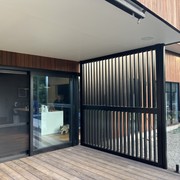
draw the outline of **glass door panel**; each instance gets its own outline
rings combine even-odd
[[[3,74],[0,70],[0,85],[1,83],[0,90],[0,158],[2,158],[19,155],[22,154],[27,154],[29,150],[29,76],[25,73],[13,71],[12,72],[8,71],[3,71]]]
[[[71,109],[72,111],[71,104],[71,94],[70,96],[71,88],[71,79],[69,78],[56,77],[46,76],[33,76],[33,149],[36,150],[70,142],[70,133]]]

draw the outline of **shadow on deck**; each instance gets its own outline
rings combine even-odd
[[[20,159],[7,162],[0,164],[0,179],[4,180],[9,179],[19,179],[17,180],[26,179],[33,180],[44,179],[42,180],[57,179],[59,180],[64,179],[86,179],[84,180],[92,179],[96,179],[100,180],[111,179],[111,180],[116,179],[120,180],[123,179],[132,180],[136,179],[141,180],[149,179],[153,180],[158,179],[156,180],[162,179],[167,180],[180,179],[180,175],[169,171],[145,164],[127,159],[117,156],[85,147],[81,146],[77,146],[68,148],[54,151]]]

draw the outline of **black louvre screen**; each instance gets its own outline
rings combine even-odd
[[[121,54],[117,56],[109,58],[89,61],[85,61],[81,63],[81,93],[82,123],[82,137],[81,144],[93,147],[113,153],[130,157],[153,163],[154,164],[158,164],[158,115],[159,110],[157,96],[158,92],[157,67],[157,49],[151,49],[149,50],[144,50],[127,54]]]

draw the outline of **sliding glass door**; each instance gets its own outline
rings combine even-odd
[[[57,77],[46,75],[33,75],[33,104],[32,102],[33,110],[33,151],[54,146],[66,144],[71,142],[71,135],[72,103],[72,79],[67,77]]]

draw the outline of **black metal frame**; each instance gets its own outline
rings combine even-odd
[[[167,168],[167,160],[166,156],[167,152],[166,147],[165,104],[164,77],[164,45],[162,44],[152,46],[138,49],[121,53],[84,61],[81,62],[81,140],[81,144],[90,147],[127,157],[165,168]],[[157,131],[158,141],[156,141],[156,125],[157,127]],[[148,142],[147,139],[150,136],[153,140],[150,137]],[[120,90],[121,94],[117,94]]]
[[[133,11],[127,7],[123,5],[119,2],[115,0],[105,0],[108,2],[120,9],[133,16],[139,19],[143,19],[144,17],[136,12]],[[136,5],[134,1],[131,2],[135,4],[134,5],[138,6],[137,3]],[[142,9],[141,12],[144,13],[146,12]],[[139,7],[139,12],[140,10],[140,5]]]
[[[157,68],[157,96],[157,101],[158,111],[157,118],[159,119],[158,124],[158,147],[159,151],[158,152],[159,162],[159,166],[163,168],[167,169],[167,142],[166,123],[166,117],[165,98],[165,72],[164,63],[165,49],[163,45],[157,47],[157,52],[159,52],[156,55],[157,62],[156,60]]]

